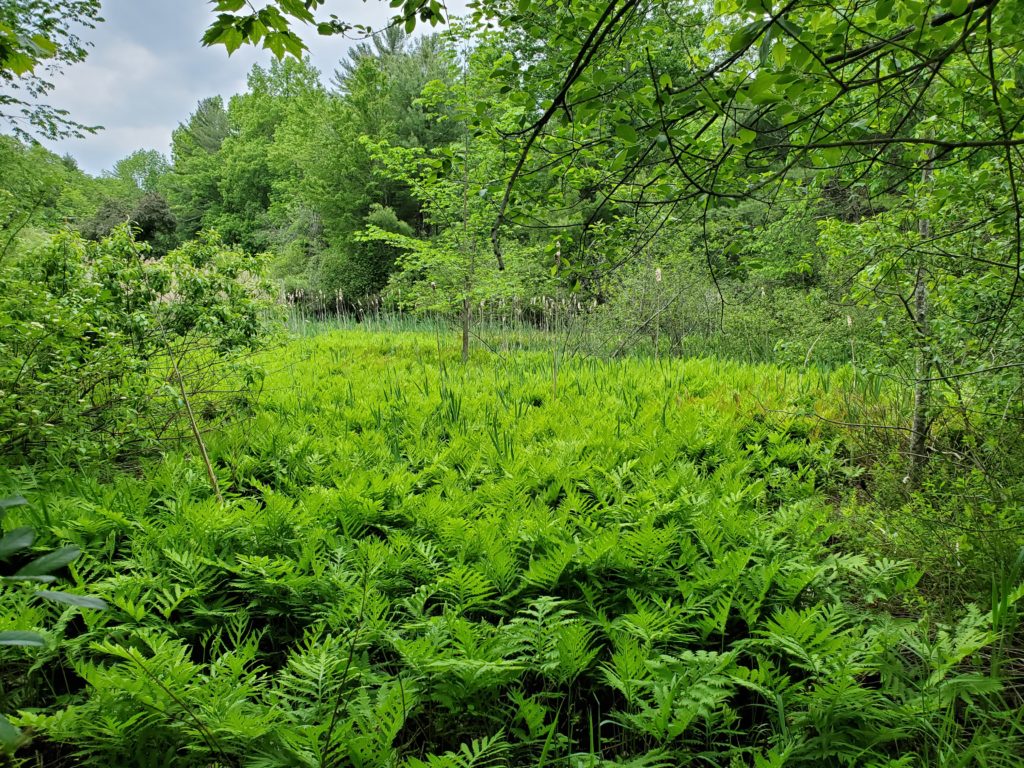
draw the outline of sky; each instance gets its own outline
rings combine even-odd
[[[95,175],[111,167],[117,160],[138,149],[156,149],[168,155],[172,129],[188,118],[200,99],[218,94],[227,97],[245,89],[246,75],[254,63],[269,64],[270,53],[247,46],[228,57],[223,47],[203,48],[199,41],[214,15],[207,0],[104,0],[102,14],[106,21],[82,36],[95,44],[85,61],[68,68],[55,79],[55,88],[46,101],[52,105],[70,110],[72,118],[84,124],[105,126],[102,131],[85,139],[71,139],[46,143],[54,152],[73,155],[82,169]],[[353,42],[337,37],[319,37],[311,26],[302,35],[309,46],[311,58],[327,79]],[[350,22],[380,26],[390,17],[387,3],[380,1],[333,0],[325,8]]]

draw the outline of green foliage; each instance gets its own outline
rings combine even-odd
[[[275,0],[258,8],[241,0],[215,0],[214,5],[218,16],[203,35],[203,45],[224,45],[229,54],[244,44],[260,45],[271,52],[279,59],[288,54],[299,58],[307,48],[300,35],[292,30],[293,23],[313,24],[320,35],[345,35],[354,33],[364,36],[374,33],[370,26],[348,22],[333,14],[327,19],[318,20],[316,12],[325,0]],[[397,0],[390,5],[401,10],[391,19],[391,26],[402,26],[407,34],[412,33],[420,20],[433,26],[446,20],[447,16],[444,4],[435,0]]]
[[[24,626],[39,615],[37,611],[24,611],[25,596],[40,598],[51,603],[79,608],[103,610],[108,606],[97,598],[43,588],[24,589],[34,584],[51,584],[58,578],[54,574],[77,560],[82,552],[77,547],[67,546],[36,557],[15,570],[0,575],[0,613],[9,620],[14,617],[18,626]],[[31,527],[23,526],[5,532],[0,540],[0,562],[4,563],[7,572],[10,560],[19,558],[35,541],[35,532]],[[0,629],[0,646],[36,648],[46,648],[48,639],[38,632],[28,629]],[[28,742],[29,737],[14,726],[0,712],[0,754],[8,755]],[[0,522],[9,510],[27,504],[23,497],[0,498]]]
[[[94,215],[80,225],[80,230],[83,236],[89,239],[98,241],[109,236],[116,228],[127,223],[132,229],[134,236],[138,242],[149,244],[153,251],[161,255],[167,252],[173,243],[176,224],[176,220],[166,200],[160,193],[148,192],[137,198],[133,205],[130,198],[126,199],[107,198]]]
[[[1021,485],[1020,142],[1020,5],[1003,2],[746,2],[480,2],[446,37],[407,38],[418,23],[442,20],[443,3],[396,0],[394,24],[350,52],[327,87],[303,55],[299,23],[328,35],[364,30],[322,13],[321,0],[216,1],[205,45],[263,44],[281,61],[252,69],[245,94],[205,100],[174,134],[170,168],[156,152],[134,153],[96,180],[37,147],[0,141],[0,448],[15,471],[2,482],[41,500],[0,543],[17,553],[38,529],[69,546],[18,567],[36,580],[75,557],[72,576],[93,581],[113,609],[98,617],[45,614],[28,590],[6,592],[7,643],[39,646],[32,627],[53,625],[68,641],[5,673],[6,705],[52,749],[82,765],[421,766],[1016,766],[1024,749],[1020,711]],[[434,335],[325,336],[266,354],[272,374],[264,403],[247,397],[259,374],[242,355],[264,344],[267,310],[259,260],[235,249],[275,252],[274,273],[293,299],[325,312],[389,306],[433,323]],[[95,18],[96,3],[14,2],[0,12],[0,78],[46,92],[31,67],[85,55],[67,24]],[[181,434],[180,413],[191,402],[209,439],[209,471],[226,492],[214,498],[186,448],[154,460],[141,448]],[[134,457],[133,472],[70,478],[59,467],[93,458]],[[469,352],[477,316],[508,325],[491,362]],[[460,369],[439,332],[457,314],[464,333]],[[22,114],[50,135],[73,127],[56,111]],[[40,233],[67,222],[98,242]],[[755,369],[724,359],[780,362]],[[51,592],[58,608],[82,598]]]
[[[33,131],[49,139],[67,136],[81,137],[96,130],[72,120],[66,110],[49,106],[39,101],[55,87],[49,78],[65,66],[85,60],[88,45],[79,37],[83,30],[93,28],[100,19],[100,0],[9,0],[0,7],[0,84],[4,85],[0,98],[0,119],[21,138],[28,139]]]
[[[349,243],[346,251],[338,253],[328,248],[311,258],[309,284],[314,290],[325,297],[334,297],[339,305],[347,295],[353,301],[380,293],[385,286],[392,271],[399,251],[392,245],[379,241]],[[408,224],[398,218],[392,209],[374,204],[366,218],[367,226],[389,234],[407,238],[412,237],[414,230]]]
[[[476,354],[465,368],[450,366],[456,353],[428,335],[348,332],[294,342],[280,353],[251,422],[228,425],[207,442],[228,503],[218,504],[196,467],[175,451],[129,475],[19,486],[45,510],[53,534],[92,553],[80,569],[111,608],[60,651],[79,688],[45,709],[22,709],[18,721],[86,766],[150,764],[284,766],[739,765],[1013,765],[1023,744],[1000,650],[1019,625],[1020,584],[1009,584],[991,610],[969,607],[950,620],[912,615],[920,572],[907,563],[837,548],[828,500],[849,477],[841,435],[818,418],[790,415],[808,403],[833,416],[829,378],[711,360],[565,360],[557,399],[551,393],[551,358],[545,350],[506,355],[500,363]]]
[[[115,163],[109,175],[132,186],[142,194],[158,192],[166,175],[170,172],[170,167],[165,157],[159,152],[155,150],[137,150]]]
[[[245,366],[243,353],[263,343],[269,322],[259,259],[225,248],[213,234],[188,244],[157,261],[148,258],[146,246],[137,243],[123,226],[102,242],[90,243],[71,233],[62,233],[36,248],[9,255],[0,268],[0,412],[0,453],[26,458],[43,452],[56,459],[75,461],[138,449],[163,436],[176,435],[182,406],[170,360],[174,359],[184,374],[197,411],[217,410],[223,393],[238,389],[240,395],[254,383],[255,371]]]

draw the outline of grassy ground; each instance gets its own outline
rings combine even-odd
[[[6,602],[4,620],[49,625],[67,641],[30,664],[3,648],[7,702],[40,734],[36,746],[52,765],[314,766],[848,766],[1020,765],[1021,715],[1006,705],[998,634],[1019,593],[997,615],[969,607],[954,626],[938,627],[921,617],[912,566],[836,545],[834,504],[856,475],[838,429],[810,413],[832,414],[834,378],[711,360],[594,360],[553,355],[546,345],[498,353],[477,350],[464,367],[450,341],[432,333],[357,330],[300,338],[267,358],[270,373],[256,414],[208,437],[209,452],[228,503],[215,502],[196,454],[186,445],[132,475],[17,480],[30,503],[24,519],[87,552],[71,576],[112,606],[102,614]]]

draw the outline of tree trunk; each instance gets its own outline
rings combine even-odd
[[[925,250],[922,246],[917,262],[914,291],[914,330],[917,344],[911,432],[908,450],[909,455],[908,486],[913,490],[919,486],[927,456],[928,418],[931,384],[932,359],[928,307],[927,266]],[[931,224],[929,218],[921,217],[918,226],[922,244],[931,237]],[[922,185],[928,185],[932,177],[932,166],[930,157],[922,172]]]
[[[469,357],[470,343],[471,307],[471,301],[467,295],[463,301],[462,324],[462,362],[466,363]]]

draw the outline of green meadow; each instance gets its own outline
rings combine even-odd
[[[910,562],[873,554],[841,525],[862,472],[833,413],[847,371],[801,373],[719,360],[560,357],[542,335],[507,351],[478,348],[464,366],[457,350],[435,333],[347,330],[294,339],[263,356],[268,373],[254,411],[207,436],[206,445],[226,503],[216,501],[194,445],[186,440],[157,459],[96,473],[9,471],[3,482],[30,502],[7,515],[83,550],[64,588],[105,599],[105,612],[23,599],[5,601],[3,621],[14,628],[50,627],[51,642],[34,656],[4,648],[4,686],[18,726],[35,735],[28,764],[99,766],[517,766],[1017,766],[1023,717],[1003,702],[1001,628],[1021,591],[996,594],[991,604],[965,606],[948,624],[922,600],[919,571]]]

